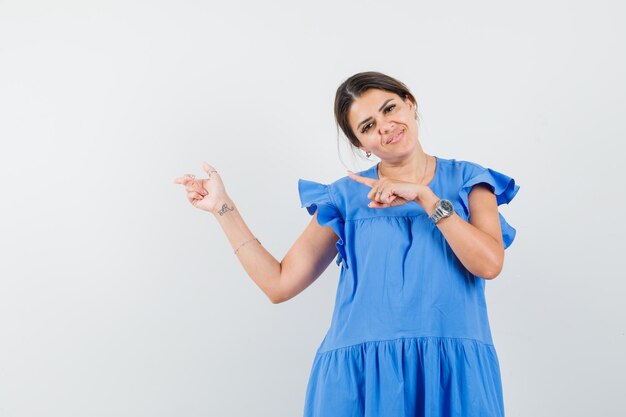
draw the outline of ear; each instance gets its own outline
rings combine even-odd
[[[405,95],[405,97],[404,101],[408,107],[409,107],[411,111],[414,111],[415,109],[415,105],[411,100],[408,95]]]

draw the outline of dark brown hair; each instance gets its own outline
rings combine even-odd
[[[403,100],[407,98],[417,107],[416,101],[413,95],[405,84],[389,76],[378,72],[371,71],[354,74],[346,80],[338,87],[335,98],[334,109],[335,119],[338,126],[343,132],[351,144],[357,148],[361,145],[348,122],[348,113],[353,102],[369,89],[378,89],[383,90],[397,94]]]

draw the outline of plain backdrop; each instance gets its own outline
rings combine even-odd
[[[377,161],[352,156],[335,126],[332,106],[337,86],[353,73],[375,69],[405,81],[417,98],[422,120],[420,140],[427,154],[476,162],[512,176],[521,187],[514,201],[499,210],[518,231],[500,276],[486,285],[490,324],[501,367],[507,417],[621,416],[626,405],[626,315],[624,305],[624,144],[626,7],[622,1],[336,1],[332,2],[184,1],[0,1],[0,417],[171,416],[301,416],[312,358],[330,323],[339,270],[334,261],[313,285],[290,301],[275,306],[246,274],[214,217],[191,206],[174,178],[190,172],[203,177],[202,160],[216,166],[250,229],[279,261],[311,219],[297,197],[297,178],[328,183]]]

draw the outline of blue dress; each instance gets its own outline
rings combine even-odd
[[[470,273],[458,259],[439,230],[419,204],[413,202],[389,208],[369,208],[367,194],[371,188],[346,176],[330,184],[299,179],[298,186],[301,203],[312,216],[316,211],[319,224],[330,227],[338,234],[336,263],[341,267],[331,325],[315,354],[306,391],[304,417],[503,417],[504,411],[499,362],[490,331],[484,293],[486,280]],[[513,178],[473,162],[436,157],[435,175],[428,185],[438,197],[450,200],[459,216],[468,221],[469,213],[468,195],[473,185],[487,183],[497,197],[497,204],[509,203],[519,190]],[[499,214],[505,249],[514,241],[516,230]],[[357,174],[378,179],[377,164]]]

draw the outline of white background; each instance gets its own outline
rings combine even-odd
[[[330,323],[339,269],[334,263],[309,289],[287,303],[273,305],[245,273],[214,217],[191,206],[174,178],[188,172],[203,177],[202,160],[216,166],[251,230],[279,261],[310,220],[297,195],[298,177],[327,183],[345,175],[345,169],[364,169],[375,162],[349,156],[337,134],[332,107],[336,86],[353,73],[375,69],[404,81],[417,97],[422,120],[420,140],[427,154],[476,162],[514,177],[521,190],[511,204],[499,209],[519,233],[507,252],[504,272],[486,285],[490,323],[501,366],[507,416],[619,416],[626,406],[626,315],[624,307],[624,142],[626,6],[621,1],[389,1],[280,2],[124,1],[0,1],[0,417],[169,416],[300,416],[312,358]]]

